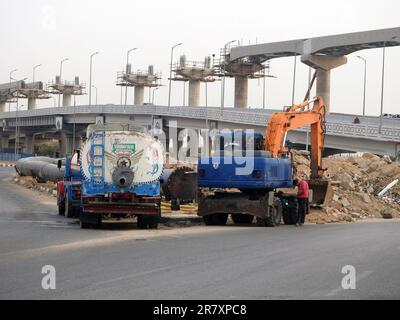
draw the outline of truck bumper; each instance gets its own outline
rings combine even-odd
[[[123,202],[97,201],[93,201],[86,199],[83,200],[82,209],[85,214],[94,214],[101,215],[105,214],[122,215],[159,215],[161,208],[161,198],[142,198],[137,201],[131,202]]]

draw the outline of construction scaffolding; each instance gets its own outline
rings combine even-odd
[[[123,87],[134,87],[134,105],[144,105],[144,88],[155,88],[161,86],[161,81],[162,77],[160,72],[154,72],[154,66],[150,64],[147,71],[139,70],[132,72],[130,63],[126,66],[126,70],[117,74],[117,81],[116,85]]]

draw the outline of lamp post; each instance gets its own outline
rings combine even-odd
[[[10,96],[11,94],[11,84],[13,77],[12,79],[12,74],[17,71],[19,70],[17,69],[12,69],[14,70],[10,71],[9,76],[9,84],[10,86],[9,91]],[[9,113],[11,110],[11,102],[9,102]]]
[[[94,56],[99,54],[99,52],[96,52],[90,55],[90,75],[89,92],[89,106],[91,106],[91,96],[92,80],[92,61]]]
[[[223,74],[221,90],[221,114],[224,107],[225,89],[225,77],[226,59],[226,51],[228,46],[232,43],[236,42],[238,40],[233,40],[228,42],[224,45],[224,49],[223,53],[224,55],[223,68]]]
[[[385,40],[382,55],[382,75],[381,94],[381,104],[380,115],[379,132],[381,135],[382,131],[383,121],[384,101],[384,85],[385,73],[385,69],[386,49],[387,43]],[[397,38],[397,36],[395,36],[390,39],[393,40]]]
[[[154,106],[155,93],[159,88],[158,86],[157,88],[153,89],[152,96],[152,103]]]
[[[367,63],[366,59],[361,56],[357,56],[357,58],[361,59],[364,63],[364,80],[363,97],[363,118],[365,117],[366,111],[366,90],[367,72]]]
[[[35,65],[33,68],[33,74],[32,81],[34,84],[35,80],[35,73],[36,69],[42,66],[42,64],[37,64],[39,65]]]
[[[295,95],[296,83],[296,79],[297,63],[297,54],[295,54],[294,57],[294,64],[293,69],[294,67],[293,74],[293,80],[292,97],[292,105],[294,105],[295,101]]]
[[[95,102],[97,106],[98,104],[98,88],[96,86],[92,85],[91,88],[92,86],[95,90],[95,96],[96,94],[95,98]]]
[[[66,58],[60,61],[60,71],[59,75],[60,79],[60,85],[62,81],[62,67],[64,62],[70,60],[70,58]],[[58,103],[58,107],[60,107],[61,103],[60,100],[61,94],[59,93]]]
[[[129,49],[127,52],[127,56],[126,67],[125,71],[127,74],[127,67],[129,63],[129,56],[131,52],[136,50],[139,48],[131,48],[133,49]],[[127,104],[127,94],[128,86],[126,86],[125,91],[125,107]]]
[[[18,97],[17,99],[16,113],[15,124],[15,143],[14,148],[15,146],[14,155],[14,161],[17,161],[18,150],[19,146],[19,136],[20,136],[18,120],[18,113],[19,109],[18,102]],[[21,105],[21,109],[23,106],[24,105]]]
[[[172,73],[173,55],[174,49],[179,46],[183,45],[183,43],[178,43],[171,47],[170,65],[170,70],[169,83],[169,87],[168,104],[168,109],[170,108],[171,100],[171,91],[172,77]]]

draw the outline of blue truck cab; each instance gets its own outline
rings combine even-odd
[[[75,153],[66,157],[65,164],[65,172],[63,180],[57,182],[57,203],[58,207],[59,215],[64,215],[69,218],[75,217],[79,217],[80,211],[81,200],[81,196],[82,178],[78,163],[79,156],[79,152],[75,152]],[[59,163],[59,167],[61,167],[61,163]]]

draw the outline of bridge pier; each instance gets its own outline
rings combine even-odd
[[[4,101],[0,101],[0,111],[1,113],[6,112],[6,102]]]
[[[235,76],[235,88],[234,107],[237,108],[247,108],[248,98],[248,77],[246,76]]]
[[[144,86],[135,86],[134,89],[134,104],[137,105],[143,105],[144,103]]]
[[[34,135],[32,134],[25,134],[25,145],[24,152],[28,154],[34,154]]]
[[[9,136],[2,135],[0,139],[0,148],[8,148],[9,144]]]
[[[32,110],[36,108],[36,98],[32,97],[29,97],[28,100],[28,110]]]
[[[321,96],[324,100],[326,108],[326,112],[330,114],[330,92],[331,90],[330,86],[331,82],[331,70],[347,63],[347,56],[331,56],[303,55],[301,59],[303,63],[317,70],[317,88],[316,92],[317,96]]]
[[[200,104],[200,80],[190,80],[189,83],[189,107],[198,107]]]
[[[68,107],[71,106],[71,94],[67,93],[64,92],[63,95],[63,105],[64,107]]]

